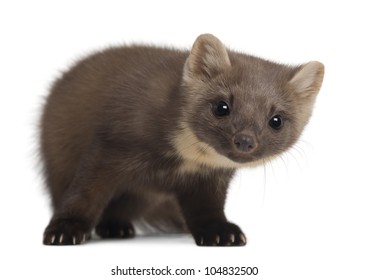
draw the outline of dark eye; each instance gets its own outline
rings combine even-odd
[[[272,117],[269,121],[269,126],[275,130],[278,130],[282,128],[283,124],[283,120],[281,116],[280,115],[276,115]]]
[[[221,116],[219,117],[225,116],[230,114],[230,109],[227,103],[223,101],[221,101],[216,105],[215,110],[214,112],[216,116]]]

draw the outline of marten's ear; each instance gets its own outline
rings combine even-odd
[[[223,71],[230,68],[231,65],[226,48],[220,40],[214,36],[210,34],[201,34],[196,40],[192,48],[189,56],[186,62],[184,72],[184,79],[186,80],[195,78],[203,80],[204,78],[208,79],[214,77]]]
[[[292,91],[298,93],[302,97],[311,97],[316,95],[319,91],[321,87],[324,75],[324,65],[317,61],[311,61],[300,68],[289,82],[289,84],[292,88]]]

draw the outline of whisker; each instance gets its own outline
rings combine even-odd
[[[266,169],[266,165],[267,163],[265,159],[262,160],[263,164],[264,178],[263,190],[262,203],[263,208],[265,204],[266,188],[267,182]]]

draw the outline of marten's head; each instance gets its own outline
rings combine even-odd
[[[175,137],[174,142],[177,151],[186,161],[199,165],[206,165],[216,167],[228,167],[232,168],[246,166],[274,156],[286,150],[295,143],[309,120],[314,102],[322,83],[324,74],[324,65],[315,61],[296,67],[282,65],[251,56],[229,51],[224,46],[217,38],[209,34],[204,34],[197,38],[185,64],[183,73],[182,88],[185,95],[186,104],[183,108],[183,114],[180,133]]]

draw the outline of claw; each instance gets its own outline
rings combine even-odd
[[[64,234],[61,234],[59,238],[59,244],[62,244],[63,240]]]
[[[73,236],[73,245],[76,245],[76,238],[77,237]]]
[[[54,234],[51,238],[50,243],[51,244],[53,244],[55,240],[55,236]]]
[[[218,235],[216,235],[216,245],[219,245],[220,241],[220,236]]]
[[[201,237],[200,240],[200,245],[203,245],[204,241],[204,237]]]
[[[235,241],[235,235],[234,234],[230,234],[229,238],[230,237],[231,244],[233,244]]]
[[[239,237],[240,237],[240,240],[242,244],[246,244],[246,236],[245,238],[244,234],[241,233]]]

